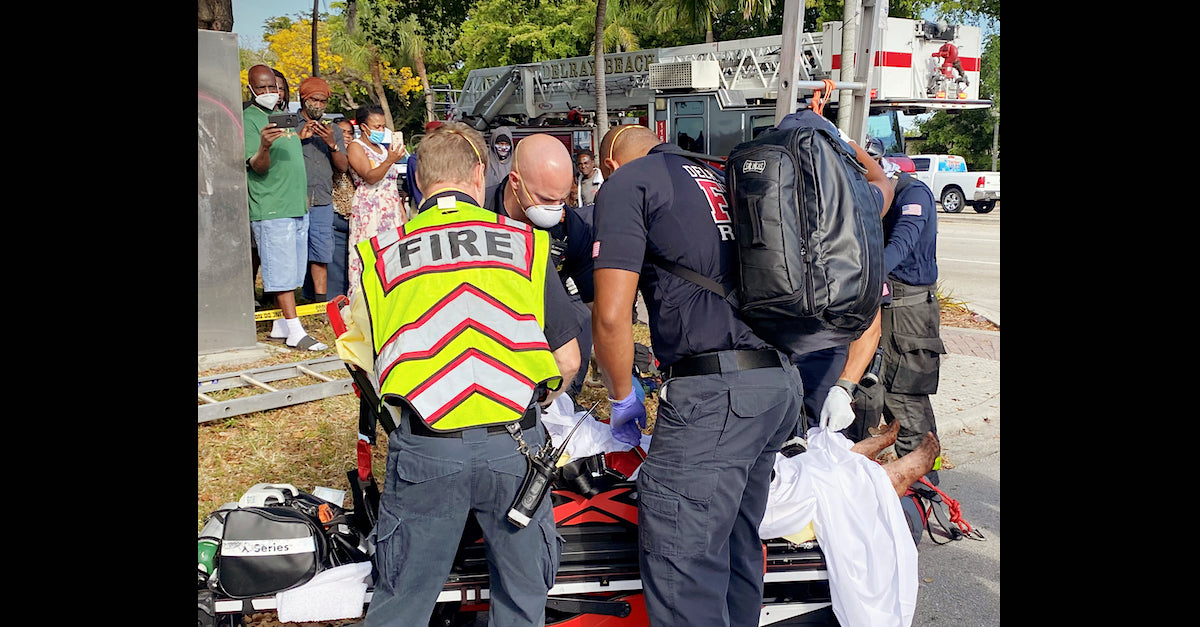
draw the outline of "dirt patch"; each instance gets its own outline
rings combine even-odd
[[[996,325],[983,316],[974,313],[965,307],[949,306],[941,308],[940,315],[940,321],[942,326],[993,331],[1000,332],[1000,327]]]

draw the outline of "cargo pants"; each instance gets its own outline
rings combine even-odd
[[[941,355],[946,353],[940,334],[939,305],[934,285],[912,286],[891,279],[892,302],[883,306],[881,314],[881,343],[885,349],[879,384],[868,388],[860,386],[855,395],[853,405],[856,415],[855,430],[864,422],[869,426],[875,426],[881,413],[889,425],[897,419],[901,423],[895,446],[896,455],[902,456],[915,449],[929,431],[937,434],[936,421],[929,395],[937,392],[940,373]],[[929,476],[936,486],[936,471]],[[868,435],[862,427],[862,436]]]
[[[794,430],[803,405],[802,382],[796,367],[781,355],[782,367],[732,371],[737,363],[729,350],[719,354],[724,373],[670,378],[661,387],[653,440],[637,479],[639,498],[639,562],[647,612],[652,626],[715,625],[758,626],[763,592],[763,544],[757,531],[765,511],[770,477],[778,450]]]
[[[413,435],[407,420],[401,419],[398,428],[389,435],[386,473],[375,534],[377,576],[365,622],[368,627],[403,627],[427,625],[450,572],[470,512],[474,512],[483,533],[488,565],[490,604],[489,625],[500,627],[543,627],[548,590],[553,586],[564,542],[556,529],[549,494],[525,528],[518,528],[505,517],[526,474],[526,459],[510,435],[477,428],[464,431],[460,439]],[[535,426],[522,432],[523,440],[535,451],[546,441],[540,418]]]

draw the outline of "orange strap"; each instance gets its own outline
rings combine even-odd
[[[810,105],[811,109],[818,114],[823,114],[823,108],[829,100],[834,89],[834,81],[825,78],[823,81],[824,93],[821,88],[814,90],[814,97]]]

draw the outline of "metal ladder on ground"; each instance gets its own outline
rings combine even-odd
[[[198,424],[259,411],[264,411],[354,392],[352,381],[342,359],[338,355],[299,362],[289,363],[237,372],[198,377]],[[216,392],[240,388],[252,389],[256,393],[224,401],[211,397]],[[278,383],[299,378],[315,380],[319,383],[295,387],[282,387]],[[342,372],[346,378],[334,378],[324,373],[337,370]]]

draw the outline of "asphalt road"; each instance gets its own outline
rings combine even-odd
[[[1001,207],[999,203],[991,213],[978,214],[968,207],[958,214],[949,214],[939,210],[937,214],[938,226],[937,257],[939,279],[954,298],[967,302],[971,309],[995,323],[1000,325],[1000,221]]]
[[[984,540],[964,539],[936,545],[926,532],[918,546],[918,565],[919,587],[913,626],[993,627],[1000,625],[1000,429],[998,418],[965,432],[942,434],[943,447],[954,449],[955,468],[939,472],[941,490],[960,503],[962,519],[984,535]],[[948,542],[946,537],[935,535],[937,542]]]
[[[960,503],[962,519],[984,535],[984,540],[965,539],[938,545],[926,533],[918,545],[919,588],[913,626],[991,627],[1000,625],[1000,423],[998,411],[993,419],[972,421],[964,430],[940,429],[943,449],[951,452],[954,468],[940,472],[940,489]],[[999,280],[1000,210],[998,206],[989,214],[976,214],[969,208],[958,214],[938,213],[938,254],[939,278],[954,297],[966,301],[972,309],[999,324],[1000,304]],[[948,538],[936,536],[938,542],[946,542]],[[974,359],[955,354],[955,359]]]

